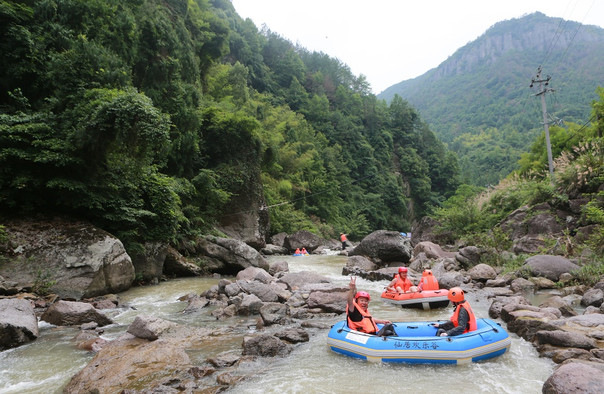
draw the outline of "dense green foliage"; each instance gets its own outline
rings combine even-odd
[[[585,199],[579,225],[584,226],[594,226],[585,244],[575,246],[575,252],[579,254],[586,245],[595,254],[599,267],[599,275],[603,274],[604,240],[604,177],[604,88],[598,88],[600,100],[592,105],[592,117],[595,121],[581,128],[571,127],[567,130],[555,128],[551,142],[554,155],[554,177],[550,178],[547,168],[547,156],[540,152],[545,152],[544,140],[543,136],[536,139],[531,148],[531,154],[527,154],[522,163],[522,169],[508,176],[497,185],[487,189],[474,186],[462,185],[453,196],[431,215],[442,223],[440,230],[452,233],[455,238],[471,239],[474,243],[485,246],[509,249],[510,243],[509,235],[504,233],[497,224],[515,210],[525,205],[533,206],[547,201],[563,208],[571,199]]]
[[[306,229],[328,237],[345,230],[353,239],[379,228],[410,230],[411,222],[453,194],[459,182],[457,157],[447,150],[408,103],[398,97],[388,105],[371,94],[365,78],[353,75],[348,67],[330,56],[301,49],[268,30],[259,32],[250,20],[241,20],[228,0],[0,0],[0,211],[5,214],[65,213],[90,220],[130,242],[153,240],[171,241],[205,232],[234,210],[233,202],[248,195],[251,184],[261,183],[273,233]]]
[[[540,98],[534,96],[539,90],[539,83],[529,88],[539,66],[543,68],[542,78],[551,77],[546,98],[547,111],[550,124],[560,121],[565,125],[584,124],[589,118],[591,102],[597,99],[596,89],[604,80],[604,29],[534,13],[520,18],[497,23],[482,35],[457,51],[438,67],[417,78],[399,83],[385,90],[377,97],[391,101],[397,93],[414,106],[438,137],[447,144],[459,156],[463,182],[481,186],[494,185],[517,167],[516,163],[537,136],[543,132],[543,119]]]

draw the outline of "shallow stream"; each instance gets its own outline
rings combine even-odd
[[[463,393],[541,393],[542,385],[552,372],[554,364],[548,359],[540,358],[532,345],[512,333],[511,350],[502,356],[485,362],[459,366],[441,365],[398,365],[369,363],[330,352],[326,344],[327,329],[324,334],[312,335],[309,342],[297,346],[290,356],[269,364],[262,373],[251,379],[247,379],[230,389],[230,393],[345,393],[357,391],[387,393],[419,393],[444,392],[448,394]],[[92,353],[76,349],[74,339],[79,328],[56,327],[40,321],[40,337],[32,343],[0,353],[0,393],[59,393],[72,376],[85,366],[92,357]],[[151,314],[177,323],[205,326],[235,325],[237,329],[223,337],[211,347],[198,354],[191,354],[193,361],[200,363],[208,357],[224,351],[241,349],[242,336],[255,333],[256,317],[238,317],[222,322],[216,321],[209,313],[187,314],[181,313],[187,304],[177,299],[185,294],[202,292],[218,282],[215,278],[189,278],[166,281],[156,286],[134,288],[118,295],[125,308],[105,312],[117,323],[105,328],[104,338],[112,339],[122,334],[138,314]],[[358,278],[357,288],[369,291],[372,298],[370,309],[374,316],[393,321],[423,321],[448,319],[452,312],[451,308],[425,311],[404,309],[382,302],[379,297],[386,283],[366,281]],[[346,286],[350,278],[340,275],[347,258],[340,256],[311,256],[301,257],[271,257],[272,260],[287,260],[290,271],[315,271],[328,277],[334,282]],[[488,317],[489,300],[479,291],[467,295],[477,317]],[[341,320],[343,316],[332,321]]]

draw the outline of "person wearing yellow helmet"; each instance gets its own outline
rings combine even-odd
[[[469,303],[465,300],[464,291],[458,287],[454,287],[449,290],[448,297],[455,307],[453,315],[449,321],[442,323],[433,323],[432,325],[438,329],[436,333],[437,336],[454,336],[473,331],[477,329],[476,318]]]
[[[348,324],[349,328],[354,330],[372,334],[378,334],[378,329],[377,324],[392,324],[389,320],[374,319],[368,311],[368,307],[370,299],[369,293],[362,291],[356,291],[356,277],[351,277],[348,294],[348,300],[346,310]]]

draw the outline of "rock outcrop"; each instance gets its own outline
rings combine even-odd
[[[0,260],[0,275],[7,281],[14,282],[23,288],[30,288],[40,293],[53,292],[64,298],[80,299],[127,290],[131,285],[135,277],[135,271],[130,257],[126,252],[121,241],[110,234],[85,222],[57,218],[49,220],[12,220],[4,223],[6,233],[14,248]]]

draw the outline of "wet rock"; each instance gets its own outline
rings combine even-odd
[[[243,355],[249,355],[267,357],[284,356],[288,354],[292,351],[292,346],[287,344],[275,336],[268,334],[262,334],[254,337],[244,337],[243,342]]]
[[[238,309],[237,313],[240,315],[249,315],[258,314],[265,303],[254,294],[245,294],[242,299],[240,305],[238,305]]]
[[[89,322],[95,322],[100,326],[105,326],[114,322],[109,318],[95,309],[91,304],[81,302],[65,301],[61,300],[51,305],[41,317],[42,320],[54,325],[61,326],[80,325]]]
[[[275,333],[275,336],[282,340],[291,344],[299,343],[304,342],[309,342],[309,335],[307,331],[302,328],[298,327],[296,328],[289,328]]]
[[[189,300],[187,306],[183,311],[184,314],[196,313],[200,311],[204,308],[209,305],[210,301],[207,298],[203,297],[194,297]]]
[[[135,337],[152,341],[157,339],[165,332],[176,327],[175,323],[153,316],[146,316],[138,315],[130,325],[127,330],[127,332]]]
[[[4,350],[22,345],[36,339],[39,336],[38,323],[32,303],[28,300],[22,299],[0,299],[0,350]]]
[[[277,293],[273,287],[267,284],[261,282],[255,281],[249,282],[244,280],[240,280],[236,282],[241,288],[245,292],[249,294],[255,294],[258,298],[264,302],[274,302],[278,301],[279,297]]]
[[[289,323],[288,309],[287,305],[279,303],[265,303],[259,310],[264,326],[267,326],[275,324],[279,324],[281,325]]]
[[[489,279],[485,282],[485,286],[488,287],[503,287],[507,285],[508,283],[509,282],[505,279],[501,278],[496,278],[494,279]]]
[[[235,354],[231,352],[225,352],[217,355],[213,357],[208,358],[207,361],[212,365],[217,368],[222,368],[226,367],[231,366],[240,360],[241,356]]]
[[[546,381],[543,385],[542,390],[542,394],[571,394],[600,393],[604,392],[604,364],[592,362],[570,360],[565,362],[555,369],[552,375]]]
[[[208,237],[198,239],[195,246],[196,252],[216,261],[221,266],[223,271],[237,272],[251,266],[261,268],[265,270],[269,270],[269,265],[266,259],[255,249],[244,242],[238,240],[233,238],[226,238],[207,236]]]

